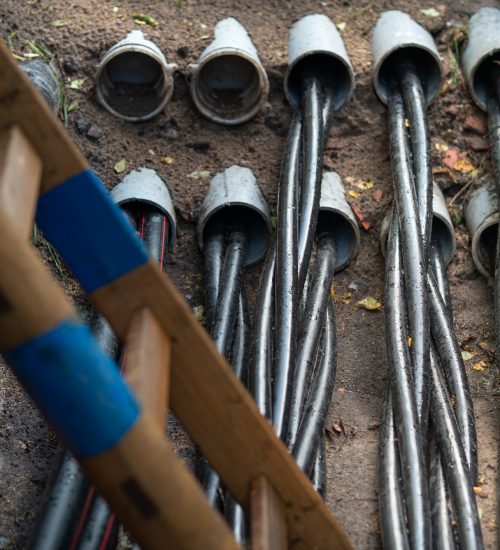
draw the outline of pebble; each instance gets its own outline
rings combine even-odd
[[[81,116],[76,119],[75,124],[77,131],[81,134],[85,134],[89,129],[91,125],[91,121],[86,117],[85,116]]]
[[[86,134],[90,139],[98,140],[102,137],[103,133],[103,131],[98,127],[94,125],[91,125]]]

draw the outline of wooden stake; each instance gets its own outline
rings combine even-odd
[[[272,486],[265,477],[261,476],[252,482],[250,494],[251,534],[252,550],[284,550],[288,549],[287,540],[286,518],[283,503]]]
[[[156,319],[147,308],[142,308],[134,315],[126,341],[125,377],[137,397],[147,410],[151,412],[161,429],[165,430],[165,421],[168,404],[168,392],[170,372],[170,362],[171,346],[170,339],[159,325]]]
[[[42,163],[40,158],[18,127],[13,127],[0,135],[0,216],[8,220],[24,239],[28,239],[32,233],[34,216],[39,193],[42,171]]]

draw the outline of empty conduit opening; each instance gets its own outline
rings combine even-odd
[[[267,95],[267,81],[261,73],[261,69],[255,65],[252,60],[240,54],[223,54],[219,53],[205,60],[193,76],[192,87],[193,100],[200,111],[211,120],[227,124],[237,124],[245,121],[252,117],[258,110],[263,100]]]
[[[132,121],[147,120],[159,113],[165,106],[171,94],[169,90],[172,84],[167,84],[167,76],[164,68],[160,62],[146,53],[135,51],[127,51],[116,55],[102,65],[97,77],[96,91],[99,100],[107,110],[119,117]]]

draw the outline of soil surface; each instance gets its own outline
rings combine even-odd
[[[461,348],[470,355],[466,365],[473,391],[479,440],[479,468],[483,485],[478,499],[486,548],[496,548],[495,492],[498,436],[498,376],[494,363],[493,302],[492,291],[474,267],[470,252],[470,239],[462,219],[462,207],[472,189],[479,185],[483,173],[492,173],[481,130],[470,130],[469,116],[485,120],[483,115],[471,102],[455,58],[465,21],[479,8],[497,2],[443,1],[436,5],[402,1],[242,1],[162,0],[140,1],[2,0],[0,10],[0,38],[10,37],[16,55],[33,53],[25,38],[51,53],[62,71],[67,88],[68,132],[110,189],[124,176],[115,171],[116,164],[124,158],[127,171],[142,166],[156,169],[171,187],[178,215],[178,236],[167,272],[193,308],[203,303],[202,258],[195,239],[197,214],[212,175],[235,163],[252,168],[271,208],[275,212],[282,149],[292,113],[281,89],[286,62],[288,27],[303,14],[322,12],[344,27],[343,36],[356,74],[356,90],[348,105],[336,114],[325,156],[325,168],[337,170],[343,178],[352,204],[357,206],[365,224],[357,257],[335,280],[335,300],[338,334],[338,369],[335,396],[328,421],[328,505],[342,523],[356,548],[378,548],[380,543],[377,497],[377,448],[381,405],[387,383],[383,311],[366,311],[355,304],[370,295],[383,303],[384,263],[379,247],[379,227],[393,200],[385,110],[372,90],[370,40],[372,28],[382,10],[403,9],[432,32],[443,58],[446,72],[444,90],[428,110],[436,179],[453,209],[458,246],[449,270],[457,333]],[[57,440],[5,366],[0,366],[0,549],[24,548],[57,447]],[[270,77],[270,104],[250,122],[237,127],[222,127],[198,115],[190,98],[184,74],[211,39],[216,21],[233,15],[249,30]],[[116,119],[96,104],[93,93],[93,74],[103,53],[133,28],[141,28],[179,68],[175,76],[175,92],[164,113],[147,123],[133,124]],[[39,235],[34,239],[44,258],[84,314],[89,309],[75,284]],[[467,174],[442,164],[446,147],[464,153],[478,171]],[[176,424],[172,424],[170,434],[182,456],[190,457],[190,443]],[[252,306],[259,273],[259,265],[246,274]],[[131,15],[139,11],[156,19],[158,26],[138,26]],[[434,8],[438,14],[426,15],[420,8]],[[482,360],[482,371],[471,368]]]

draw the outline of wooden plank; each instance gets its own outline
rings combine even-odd
[[[166,413],[168,405],[168,392],[170,372],[170,361],[171,347],[170,338],[166,335],[148,308],[142,308],[133,317],[126,341],[126,354],[124,374],[127,381],[141,403],[153,415],[161,429],[164,430],[165,426]]]
[[[232,550],[238,547],[225,521],[216,510],[210,507],[199,484],[176,456],[159,432],[156,419],[146,413],[123,439],[111,450],[97,457],[81,461],[83,469],[89,478],[94,482],[99,493],[105,497],[112,509],[122,521],[141,548],[150,550],[179,549],[206,550]]]
[[[148,306],[172,341],[171,407],[181,422],[241,505],[248,507],[251,482],[262,474],[269,480],[285,504],[289,538],[298,548],[351,548],[347,537],[305,475],[301,472],[268,422],[259,413],[252,398],[236,378],[215,348],[208,335],[195,318],[187,304],[152,259],[151,261],[94,293],[90,296],[121,337],[126,336],[129,321],[138,308]]]
[[[39,193],[42,171],[42,163],[40,158],[18,127],[13,127],[1,133],[0,138],[0,215],[9,220],[11,225],[15,228],[24,239],[28,239],[32,233],[34,216]]]
[[[0,348],[5,349],[13,347],[49,330],[71,315],[75,313],[70,301],[58,287],[50,273],[48,267],[44,265],[34,250],[14,226],[10,224],[10,220],[0,214],[0,256],[1,260],[0,279]]]
[[[4,42],[0,40],[0,101],[0,130],[6,129],[12,126],[18,125],[43,161],[42,192],[46,191],[88,168],[88,164],[83,156],[78,152],[67,135],[62,125],[30,82],[26,75],[20,70]]]
[[[264,476],[260,476],[252,482],[250,493],[250,516],[251,540],[252,550],[287,550],[287,533],[285,512],[283,503],[272,486]]]

